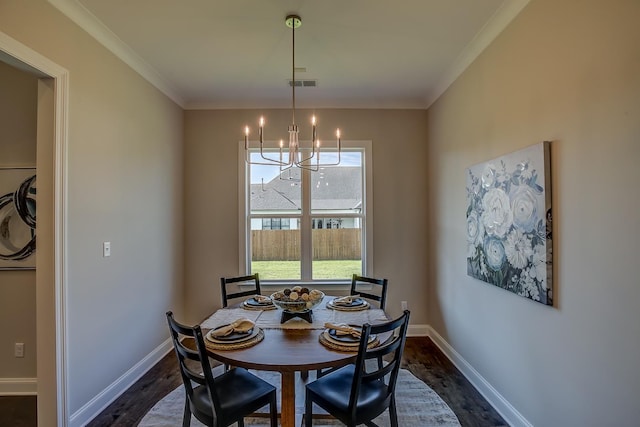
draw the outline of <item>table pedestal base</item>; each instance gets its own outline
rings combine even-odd
[[[279,323],[284,323],[289,320],[296,317],[299,317],[309,323],[312,323],[312,310],[310,310],[303,312],[288,312],[283,310],[281,316],[281,322]]]
[[[295,402],[295,372],[281,372],[281,390],[282,394],[281,401],[281,427],[295,427],[296,423]]]

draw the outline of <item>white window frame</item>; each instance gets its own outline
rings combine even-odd
[[[342,150],[363,149],[363,174],[364,180],[362,184],[364,213],[362,227],[362,267],[364,275],[373,276],[373,175],[372,168],[373,162],[372,141],[342,141]],[[244,141],[238,141],[238,187],[239,236],[239,271],[241,275],[249,272],[251,254],[247,251],[250,245],[250,224],[251,218],[249,214],[250,191],[248,186],[249,168],[245,161]],[[303,210],[300,228],[301,233],[307,233],[306,237],[301,235],[301,242],[309,242],[306,246],[301,248],[301,265],[301,272],[311,271],[311,255],[312,251],[311,232],[311,218],[326,217],[335,217],[337,214],[312,214],[310,208],[310,180],[306,180],[307,185],[302,186]],[[347,280],[332,279],[324,280],[312,279],[303,277],[299,280],[261,280],[261,283],[270,284],[345,284]],[[303,174],[309,174],[314,172],[303,170]],[[276,214],[280,217],[289,217],[285,214]]]

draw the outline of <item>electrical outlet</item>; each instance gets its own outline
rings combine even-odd
[[[406,301],[401,301],[401,310],[403,311],[408,310],[408,302]]]
[[[24,356],[24,343],[15,343],[14,352],[15,357],[18,358],[23,358]]]

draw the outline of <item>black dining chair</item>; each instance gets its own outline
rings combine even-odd
[[[360,296],[372,300],[377,301],[380,309],[384,310],[386,301],[387,288],[388,280],[368,277],[353,274],[351,283],[350,294],[352,296]],[[319,369],[315,371],[317,379],[334,369],[326,370]],[[361,284],[372,288],[372,292],[366,292],[360,288]],[[379,290],[373,292],[373,286],[379,287]],[[379,360],[380,366],[382,363],[382,359],[380,356]]]
[[[276,387],[241,368],[232,369],[214,378],[209,361],[201,329],[198,324],[192,327],[178,323],[173,317],[173,313],[169,310],[166,314],[172,339],[184,385],[186,395],[183,419],[183,427],[190,427],[191,413],[202,423],[211,427],[226,427],[237,422],[239,427],[244,427],[243,418],[269,404],[270,412],[270,426],[277,427]],[[195,343],[195,350],[189,347],[181,341],[186,338],[191,338]]]
[[[225,278],[225,277],[220,278],[221,285],[222,307],[227,307],[228,303],[228,300],[242,297],[246,297],[254,295],[259,295],[261,292],[259,274],[255,272],[255,274],[246,276]],[[228,285],[234,285],[238,290],[240,284],[245,285],[253,285],[253,288],[248,290],[229,293]]]
[[[384,310],[385,308],[387,289],[388,280],[361,276],[353,273],[351,285],[350,294],[360,296],[372,300],[377,301],[380,309]],[[365,285],[369,287],[378,286],[381,288],[376,292],[367,292],[359,288],[361,285]]]
[[[375,325],[363,324],[361,338],[355,363],[326,374],[320,378],[306,385],[305,408],[305,427],[312,427],[312,409],[314,403],[348,426],[356,426],[362,424],[369,426],[377,426],[372,420],[388,409],[392,427],[398,426],[395,396],[395,389],[407,333],[410,313],[407,309],[400,318],[381,324]],[[372,334],[381,334],[394,331],[393,337],[378,346],[368,349],[367,344]],[[381,366],[376,363],[366,363],[371,359],[376,359],[388,355],[385,365]]]

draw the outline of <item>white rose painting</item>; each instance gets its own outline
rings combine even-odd
[[[546,305],[553,305],[552,278],[552,228],[550,176],[550,142],[543,142],[467,169],[467,271],[470,276]]]

